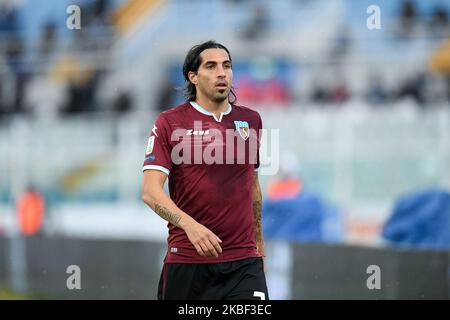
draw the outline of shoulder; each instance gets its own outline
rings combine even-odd
[[[190,104],[188,103],[184,103],[169,109],[160,113],[159,114],[156,118],[155,122],[161,126],[165,127],[170,128],[172,124],[174,124],[182,122],[186,117],[187,112],[189,112],[190,108]]]
[[[233,104],[232,107],[237,113],[244,114],[248,116],[256,118],[260,118],[260,114],[256,111],[248,107],[240,105],[237,105]]]
[[[187,102],[174,107],[162,112],[158,115],[158,118],[161,118],[166,120],[175,119],[181,117],[183,117],[186,112],[190,109],[190,105],[189,102]]]
[[[262,122],[262,120],[260,114],[256,111],[248,107],[240,105],[237,105],[233,104],[232,107],[235,112],[240,115],[244,116],[248,119],[251,119],[258,122]]]

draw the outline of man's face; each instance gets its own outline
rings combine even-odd
[[[231,88],[232,80],[232,64],[226,51],[222,49],[214,48],[204,50],[200,55],[201,63],[197,73],[190,72],[190,81],[195,84],[197,89],[197,94],[217,103],[222,102],[227,99]]]

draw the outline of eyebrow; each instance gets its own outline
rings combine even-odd
[[[205,62],[204,61],[204,65],[211,64],[217,64],[218,62],[213,60],[209,60]],[[231,61],[229,60],[225,60],[221,63],[231,63]]]

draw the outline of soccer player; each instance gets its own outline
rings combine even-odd
[[[152,128],[147,147],[143,169],[144,173],[142,192],[143,201],[169,223],[168,250],[165,258],[158,289],[158,299],[211,299],[268,299],[268,295],[263,262],[264,252],[264,243],[262,235],[261,206],[262,197],[258,178],[260,134],[262,122],[258,113],[248,108],[234,104],[236,97],[232,89],[232,60],[228,49],[219,43],[208,41],[190,49],[185,59],[183,67],[187,102],[159,114]],[[162,187],[168,177],[170,198]]]

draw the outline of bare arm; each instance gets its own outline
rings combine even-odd
[[[255,172],[253,182],[253,204],[254,226],[257,249],[260,254],[264,256],[265,252],[264,247],[264,242],[262,232],[262,195],[257,172]]]
[[[214,233],[204,226],[196,221],[186,213],[179,209],[166,193],[163,188],[165,182],[167,178],[166,174],[157,170],[145,170],[144,175],[142,189],[142,200],[150,207],[162,218],[185,231],[189,239],[199,254],[199,255],[209,257],[217,257],[222,251],[220,244],[222,242]]]

